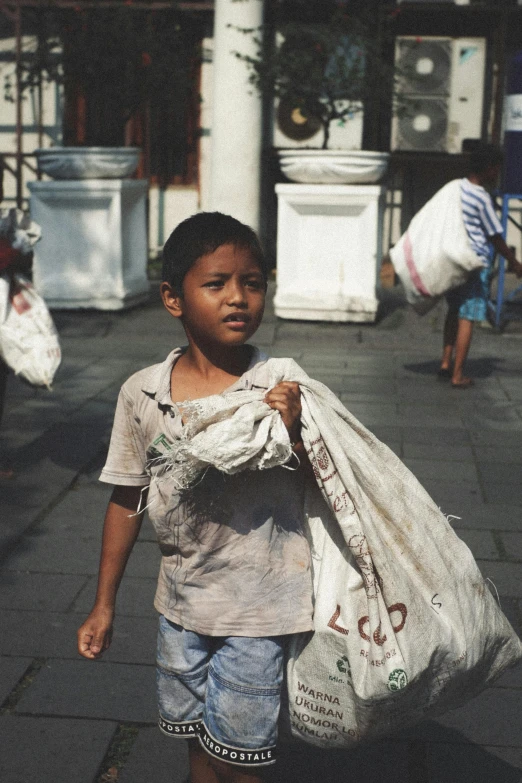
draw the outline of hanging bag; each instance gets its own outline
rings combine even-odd
[[[19,375],[32,384],[50,388],[55,374],[61,360],[61,353],[58,335],[47,307],[43,299],[35,290],[31,282],[18,273],[0,275],[0,357]]]

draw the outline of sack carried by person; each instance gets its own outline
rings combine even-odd
[[[32,284],[19,273],[0,275],[0,357],[19,375],[32,384],[50,387],[61,360],[61,351],[57,332],[45,302],[35,290]]]
[[[472,248],[463,221],[461,197],[461,180],[453,180],[447,184],[432,197],[413,218],[407,230],[389,253],[396,272],[403,284],[407,300],[420,314],[428,312],[440,296],[465,282],[472,271],[483,266],[483,262]]]
[[[255,383],[271,387],[282,381],[294,381],[300,384],[302,399],[302,437],[314,469],[317,485],[307,492],[306,525],[312,552],[314,596],[314,633],[296,634],[289,641],[287,672],[288,700],[281,713],[282,727],[296,737],[326,748],[345,748],[365,739],[373,739],[457,706],[487,686],[507,667],[522,659],[522,644],[499,608],[466,545],[455,534],[445,516],[398,457],[359,423],[326,386],[309,378],[295,362],[287,359],[268,359]],[[245,448],[246,428],[250,426],[250,442],[256,442],[257,467],[261,467],[258,434],[263,415],[268,419],[265,435],[270,444],[271,466],[288,460],[288,433],[277,424],[278,415],[263,402],[264,392],[240,391],[189,402],[183,412],[192,439],[173,449],[164,459],[165,476],[172,468],[177,483],[183,475],[196,483],[209,463],[226,472],[237,472],[244,451],[244,469],[253,466],[251,450]]]

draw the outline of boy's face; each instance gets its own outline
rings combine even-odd
[[[265,301],[265,280],[259,266],[250,250],[230,244],[219,246],[214,252],[201,256],[184,276],[182,296],[176,294],[167,283],[163,283],[161,288],[164,304],[171,314],[181,319],[188,338],[200,344],[232,347],[244,344],[256,331],[262,319]]]

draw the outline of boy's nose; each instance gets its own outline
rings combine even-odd
[[[243,286],[239,283],[234,283],[230,280],[230,284],[227,288],[227,303],[235,305],[246,305],[247,302]]]

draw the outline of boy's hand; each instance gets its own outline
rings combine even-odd
[[[294,382],[282,382],[276,386],[266,394],[264,401],[272,408],[278,410],[288,431],[291,442],[296,443],[300,441],[301,437],[301,414],[302,410],[300,397],[301,395],[299,385]]]
[[[82,656],[92,660],[99,659],[102,655],[110,646],[112,639],[112,630],[114,615],[114,611],[110,609],[98,609],[94,608],[87,619],[78,630],[77,634],[78,642],[78,651]]]

